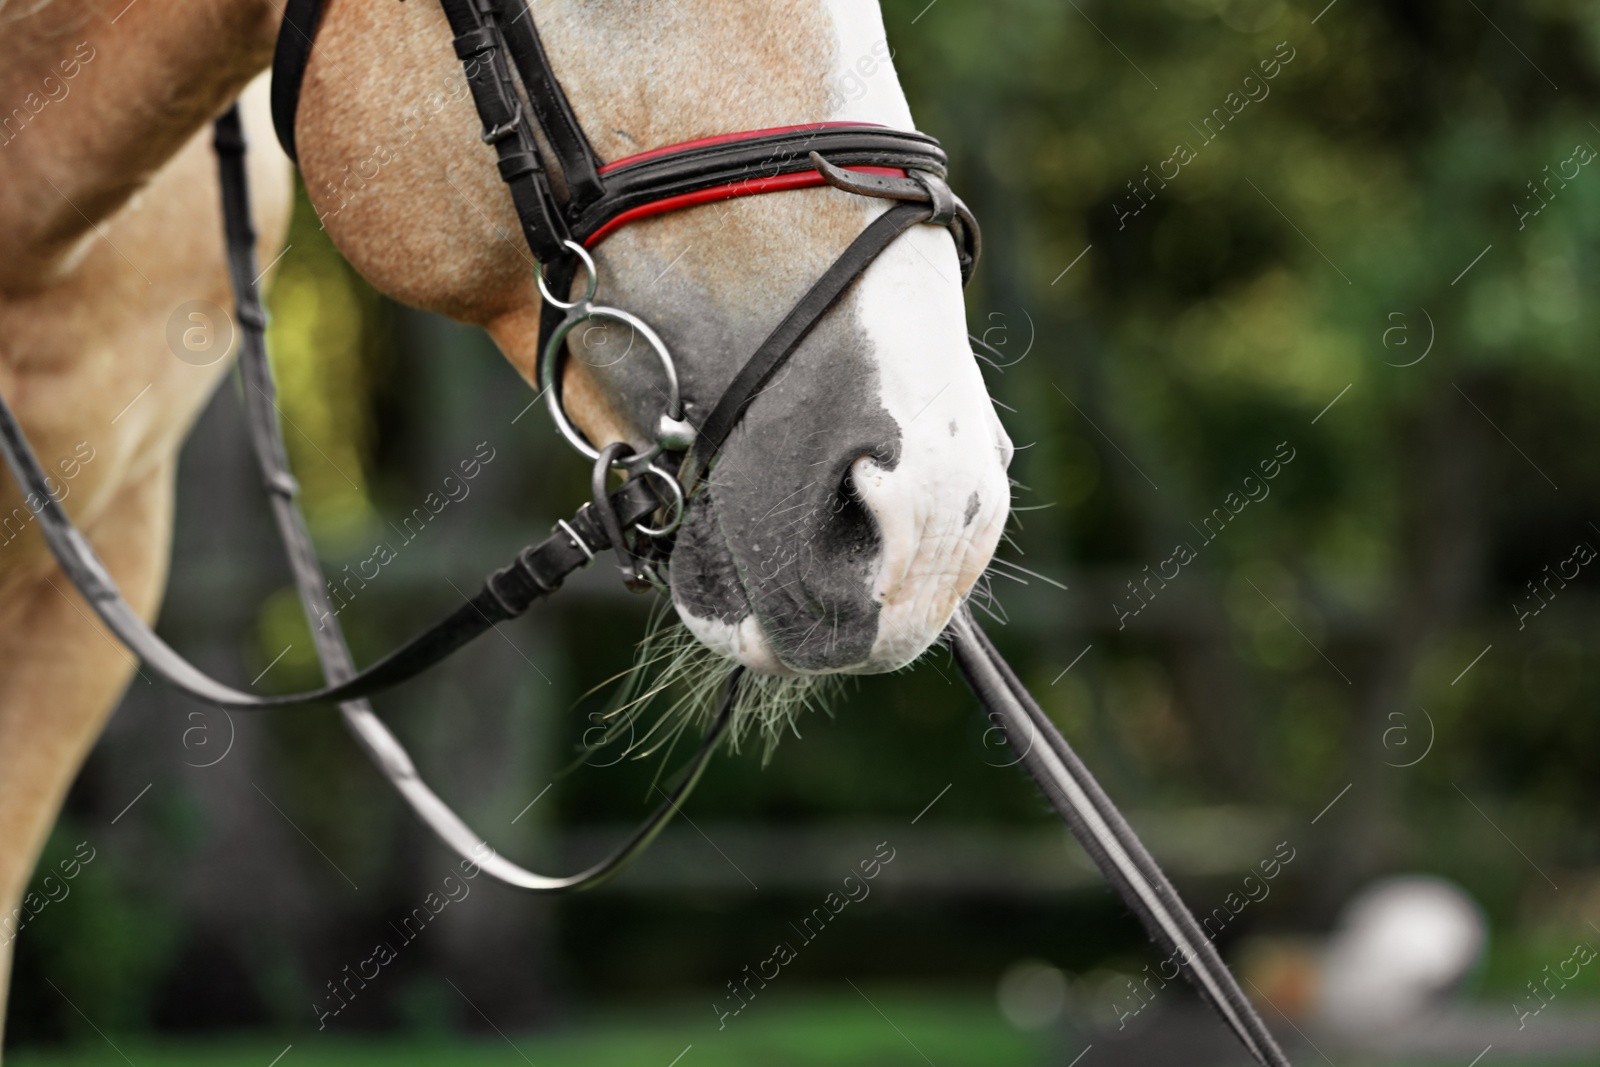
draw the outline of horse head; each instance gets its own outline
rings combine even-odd
[[[688,508],[671,558],[670,585],[677,613],[702,643],[752,669],[774,675],[884,672],[906,666],[930,647],[990,560],[1008,515],[1011,443],[996,417],[968,343],[957,251],[944,229],[920,224],[895,240],[821,320],[748,407]],[[536,382],[541,302],[535,264],[479,123],[447,21],[435,4],[329,2],[304,77],[294,136],[309,195],[336,245],[370,281],[398,300],[484,326],[526,380]],[[549,0],[538,5],[538,33],[576,116],[602,161],[735,131],[849,120],[913,130],[876,5],[854,0],[611,4]],[[704,418],[761,340],[886,203],[822,186],[710,203],[631,223],[594,247],[602,298],[649,323],[674,356],[687,420]],[[663,369],[624,328],[611,324],[572,332],[560,385],[566,414],[591,442],[649,446],[663,407]]]

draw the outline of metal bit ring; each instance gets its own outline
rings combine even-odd
[[[588,273],[588,284],[583,298],[571,302],[561,301],[549,293],[541,271],[538,280],[541,294],[555,306],[566,310],[567,314],[552,334],[540,358],[540,388],[547,398],[548,409],[559,431],[578,452],[590,459],[598,459],[600,453],[566,416],[560,388],[561,370],[566,354],[566,343],[571,331],[588,321],[614,322],[626,326],[644,341],[658,359],[666,378],[667,408],[653,429],[653,444],[646,452],[628,457],[627,466],[635,467],[646,464],[665,451],[685,451],[694,442],[695,430],[684,418],[678,377],[674,361],[664,342],[641,318],[621,309],[592,304],[597,287],[594,261],[581,246],[569,241],[568,246],[581,260]],[[618,361],[632,352],[631,346]]]
[[[570,239],[563,242],[566,249],[578,258],[586,271],[586,285],[584,295],[575,301],[569,301],[559,298],[550,292],[544,276],[544,268],[542,264],[536,269],[536,282],[542,298],[552,306],[566,310],[592,302],[598,287],[598,275],[594,260],[584,247]]]
[[[675,476],[651,462],[637,471],[635,476],[653,475],[666,485],[673,498],[671,505],[670,518],[661,528],[646,527],[642,522],[635,522],[634,527],[639,533],[652,538],[665,537],[676,531],[682,524],[686,511],[685,493]]]

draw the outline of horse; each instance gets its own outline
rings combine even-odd
[[[175,356],[169,333],[190,301],[231,302],[208,125],[237,97],[250,151],[249,178],[261,261],[271,263],[282,249],[293,192],[290,163],[274,145],[266,76],[283,12],[270,0],[119,0],[81,4],[0,2],[0,177],[0,390],[55,481],[50,486],[141,618],[154,619],[166,581],[177,450],[229,363],[198,367]],[[989,563],[1009,515],[1012,445],[995,413],[968,343],[957,250],[940,227],[914,225],[889,245],[795,347],[781,374],[753,397],[677,531],[669,587],[676,614],[705,648],[761,677],[804,678],[898,671],[932,647]],[[541,279],[479,122],[445,15],[434,4],[328,0],[304,71],[293,135],[307,195],[335,245],[375,287],[398,301],[482,327],[534,389],[540,364]],[[626,5],[544,0],[537,27],[551,66],[599,158],[613,160],[732,132],[844,122],[914,129],[877,6],[864,0],[648,1]],[[593,250],[608,300],[648,320],[675,357],[685,410],[705,415],[767,333],[887,204],[823,185],[696,206],[631,223]],[[0,480],[0,916],[13,914],[74,775],[137,664],[104,631],[40,538],[37,499]],[[660,372],[645,359],[584,359],[585,338],[574,336],[558,382],[566,415],[587,440],[648,450],[660,408]],[[0,1004],[9,972],[9,946],[0,962]],[[869,76],[869,92],[841,92]]]

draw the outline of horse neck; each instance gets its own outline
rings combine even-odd
[[[141,0],[130,4],[114,1],[90,5],[53,1],[13,17],[0,33],[0,98],[11,107],[0,119],[0,244],[9,250],[0,267],[0,285],[11,291],[49,283],[97,223],[126,203],[169,158],[269,63],[278,17],[271,0]]]

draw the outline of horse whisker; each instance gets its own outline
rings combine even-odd
[[[624,756],[638,760],[661,755],[664,763],[687,729],[707,729],[719,704],[724,687],[736,663],[705,647],[676,618],[668,604],[654,614],[649,632],[639,643],[634,665],[605,682],[616,687],[610,708],[597,716],[607,727],[598,743],[585,747],[585,755],[610,744],[625,743]],[[765,762],[785,733],[800,736],[796,720],[807,710],[827,710],[842,682],[835,676],[778,677],[746,674],[728,736],[734,752],[753,735],[762,738]],[[802,636],[809,641],[827,620],[819,618]]]

